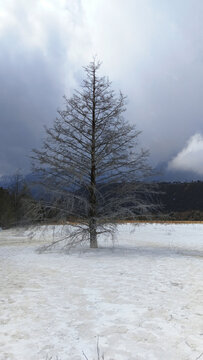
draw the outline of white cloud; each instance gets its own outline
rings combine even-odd
[[[192,171],[199,175],[203,175],[203,135],[202,135],[198,133],[194,135],[188,140],[188,141],[186,146],[176,155],[176,157],[171,160],[168,165],[168,169],[171,170]]]

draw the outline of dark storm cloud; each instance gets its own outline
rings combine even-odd
[[[124,2],[120,0],[112,0],[107,7],[102,6],[102,1],[98,1],[97,9],[90,14],[88,21],[91,25],[95,48],[104,55],[104,65],[111,76],[128,95],[129,100],[128,109],[128,115],[130,120],[137,123],[138,127],[143,130],[142,140],[145,145],[150,148],[154,163],[169,160],[182,150],[190,137],[197,133],[203,134],[203,107],[202,103],[203,91],[203,2],[199,0],[164,0],[129,0]],[[101,31],[103,18],[106,26]],[[95,24],[95,18],[97,18],[97,28]],[[98,20],[96,15],[99,15],[100,24]]]
[[[11,165],[15,167],[16,163],[20,167],[24,168],[25,163],[27,163],[25,157],[33,145],[38,144],[38,138],[41,132],[42,124],[44,123],[53,116],[57,103],[60,85],[51,72],[50,68],[47,69],[46,63],[40,55],[36,53],[29,59],[25,59],[22,54],[16,55],[12,59],[7,56],[0,59],[0,75],[1,79],[0,98],[0,102],[1,114],[0,112],[1,134],[0,150],[1,156],[1,172],[9,171]]]
[[[61,9],[52,1],[52,7],[42,8],[39,1],[29,1],[30,7],[26,7],[26,1],[20,1],[17,7],[16,3],[11,1],[10,6],[4,5],[2,6],[5,11],[2,16],[4,22],[2,28],[0,28],[0,78],[1,82],[0,91],[0,175],[14,171],[20,168],[24,171],[28,171],[30,162],[29,157],[32,147],[39,147],[43,132],[43,125],[51,125],[56,115],[56,110],[62,102],[62,97],[66,88],[65,84],[68,83],[70,90],[74,84],[74,78],[71,74],[75,74],[74,65],[69,58],[71,49],[71,39],[68,32],[65,28],[64,23],[69,20],[71,26],[71,16],[66,16],[66,12],[63,2],[61,2]]]
[[[103,62],[102,73],[108,75],[113,82],[113,86],[128,95],[128,108],[127,115],[130,121],[136,124],[143,132],[141,139],[143,146],[150,148],[152,163],[165,162],[175,158],[188,146],[188,140],[196,134],[203,135],[203,25],[203,0],[126,0],[75,0],[46,0],[42,2],[38,0],[12,0],[8,2],[0,0],[0,76],[1,80],[0,99],[1,110],[0,115],[0,173],[14,172],[16,168],[28,169],[29,160],[26,158],[32,148],[39,146],[43,133],[43,124],[50,125],[55,117],[57,107],[61,105],[63,93],[70,95],[73,88],[80,83],[82,65],[86,65],[96,53]],[[183,157],[179,156],[174,166],[183,170]],[[193,156],[197,156],[196,149]]]

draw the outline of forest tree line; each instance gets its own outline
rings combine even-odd
[[[6,189],[2,187],[0,187],[0,227],[5,228],[6,228],[18,225],[22,222],[26,215],[27,210],[26,205],[26,201],[31,198],[29,191],[27,186],[25,186],[16,193],[15,189]]]
[[[183,183],[179,182],[169,183],[158,183],[159,193],[159,200],[161,204],[161,210],[154,213],[154,218],[158,220],[176,220],[203,221],[203,200],[201,195],[203,192],[203,181],[197,181],[195,182],[187,182]],[[29,185],[24,181],[15,183],[8,187],[9,188],[0,187],[0,227],[7,228],[25,223],[28,219],[29,203],[35,202],[41,203],[36,193],[33,194]],[[43,223],[43,213],[46,210],[41,208],[42,215],[41,220]],[[52,222],[52,213],[48,216]]]

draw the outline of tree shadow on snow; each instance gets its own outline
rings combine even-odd
[[[131,247],[127,246],[122,246],[118,246],[106,247],[100,247],[97,249],[81,248],[83,249],[73,249],[68,252],[71,255],[76,255],[80,256],[101,258],[110,257],[118,257],[123,258],[128,257],[132,258],[133,257],[175,257],[173,256],[179,257],[186,256],[199,258],[203,258],[203,251],[199,250],[185,249],[180,247],[152,246],[142,246],[140,245]]]

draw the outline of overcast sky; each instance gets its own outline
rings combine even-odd
[[[20,168],[24,171],[29,171],[29,155],[32,147],[39,147],[44,134],[43,125],[50,126],[55,118],[57,108],[63,106],[63,94],[70,96],[74,88],[78,87],[83,75],[81,66],[89,64],[93,55],[97,55],[103,63],[101,72],[112,80],[115,89],[121,89],[128,97],[128,109],[126,115],[130,122],[137,124],[138,129],[143,131],[140,140],[143,147],[150,149],[153,165],[166,161],[169,169],[192,171],[199,176],[203,175],[203,0],[197,0],[17,0],[0,0],[0,170],[0,174],[12,173]]]

